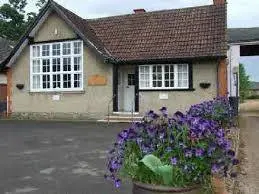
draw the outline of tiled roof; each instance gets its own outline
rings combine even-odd
[[[65,8],[57,3],[53,1],[51,1],[51,3],[58,7],[72,23],[83,35],[86,38],[93,43],[94,46],[104,54],[108,55],[106,52],[104,45],[102,43],[96,35],[92,28],[89,25],[84,19]]]
[[[0,63],[5,60],[8,56],[13,47],[13,45],[14,43],[10,41],[8,41],[8,40],[1,37],[0,38]]]
[[[258,41],[259,39],[259,27],[254,27],[256,28],[232,28],[228,29],[228,42],[231,43],[249,42],[254,41]]]
[[[202,57],[219,57],[226,56],[227,48],[227,44],[226,9],[226,5],[210,5],[206,6],[152,12],[110,17],[98,19],[87,20],[87,21],[93,29],[98,37],[111,54],[113,56],[118,60],[125,61],[155,59],[179,59]]]
[[[29,39],[30,32],[37,24],[44,15],[50,9],[55,11],[74,29],[78,36],[82,38],[90,47],[95,49],[105,60],[110,60],[113,62],[119,62],[163,60],[168,60],[210,57],[226,57],[227,49],[227,30],[226,5],[213,5],[187,8],[181,9],[167,10],[143,13],[117,16],[104,18],[87,20],[80,17],[53,1],[49,0],[38,16],[23,36],[7,58],[2,64],[2,69],[6,66],[10,66],[10,62],[13,57],[15,58],[15,54],[22,46],[23,42]]]

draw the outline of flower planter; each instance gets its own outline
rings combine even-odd
[[[202,193],[202,190],[200,186],[189,187],[183,188],[178,188],[162,186],[159,186],[134,182],[133,185],[133,194],[168,194],[172,193],[187,194],[198,194]]]

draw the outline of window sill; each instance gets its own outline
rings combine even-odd
[[[84,94],[85,92],[85,90],[79,90],[77,91],[29,91],[30,94],[54,94],[52,95],[59,94]]]
[[[187,89],[139,89],[140,92],[148,92],[163,91],[184,91],[191,92],[196,90],[193,88],[189,88]]]

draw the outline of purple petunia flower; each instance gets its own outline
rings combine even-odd
[[[227,154],[229,155],[227,156],[234,157],[235,156],[235,152],[233,150],[229,150]]]
[[[117,143],[118,145],[122,145],[124,142],[124,138],[119,134],[117,138]]]
[[[160,110],[160,111],[164,117],[167,117],[168,115],[167,108],[166,107],[162,107]]]
[[[125,140],[128,136],[128,130],[123,130],[120,134],[120,136],[124,138]]]
[[[185,151],[185,157],[190,158],[192,157],[192,150],[188,149]]]
[[[120,179],[116,179],[114,183],[115,187],[118,188],[121,186],[121,180]]]
[[[216,164],[213,165],[211,170],[213,174],[215,174],[219,172],[220,171],[220,167]]]
[[[220,146],[224,144],[224,140],[225,139],[221,138],[217,140],[218,145]]]
[[[166,135],[165,132],[161,132],[160,134],[159,132],[159,137],[162,141],[164,139]]]
[[[233,159],[232,162],[233,165],[238,165],[239,164],[239,160],[237,159]]]
[[[214,146],[212,146],[208,148],[208,156],[212,156],[212,154],[216,149],[216,147]]]
[[[157,130],[156,130],[155,126],[151,126],[147,128],[148,135],[151,137],[154,137],[156,133]]]
[[[198,149],[196,149],[195,152],[195,156],[198,157],[202,157],[204,153],[204,150],[200,148]]]
[[[173,165],[177,165],[178,161],[176,157],[172,157],[174,158],[171,158],[171,164]]]
[[[178,111],[174,114],[174,117],[179,118],[183,118],[184,116],[184,114],[182,112]]]
[[[152,119],[156,119],[160,116],[158,115],[152,110],[151,110],[147,113],[147,117],[151,118]]]

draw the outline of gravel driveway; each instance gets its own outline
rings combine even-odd
[[[241,173],[238,178],[237,185],[237,189],[235,193],[236,194],[258,194],[259,192],[259,117],[243,115],[241,115],[239,120],[240,126],[240,140],[241,142],[239,155],[241,159]]]
[[[105,181],[103,177],[105,168],[105,159],[108,148],[114,140],[115,134],[121,129],[128,126],[125,124],[106,124],[82,122],[47,122],[25,121],[0,121],[0,194],[18,194],[22,193],[35,194],[120,194],[126,194],[131,192],[130,184],[126,184],[119,190],[114,189],[111,183]]]

